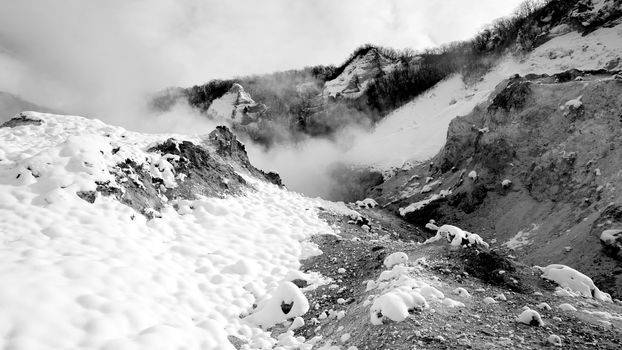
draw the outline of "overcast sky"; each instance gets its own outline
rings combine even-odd
[[[125,105],[122,101],[136,98],[139,94],[172,85],[184,86],[201,83],[213,78],[223,78],[254,73],[263,73],[320,64],[340,64],[354,48],[364,43],[370,43],[397,48],[419,49],[471,37],[486,24],[497,18],[511,13],[521,1],[517,0],[274,0],[105,0],[7,0],[0,2],[0,90],[16,93],[34,102],[76,113],[105,115],[112,104]]]

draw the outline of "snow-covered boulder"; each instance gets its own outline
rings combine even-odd
[[[394,265],[406,263],[408,260],[408,255],[403,252],[395,252],[386,257],[384,261],[384,265],[388,268],[392,268]]]
[[[542,326],[544,323],[540,315],[537,311],[531,309],[527,309],[522,312],[517,318],[517,322],[533,326]]]
[[[565,312],[572,311],[577,311],[577,309],[572,305],[568,303],[562,303],[557,307],[563,311],[567,311]]]
[[[562,287],[567,288],[585,297],[592,298],[592,297],[600,301],[612,302],[611,296],[607,293],[600,291],[595,285],[591,278],[574,269],[562,264],[552,264],[540,269],[543,273],[541,277],[555,282]]]
[[[547,339],[547,343],[548,343],[554,346],[558,346],[560,347],[562,346],[562,342],[560,337],[554,334],[551,334]]]
[[[487,297],[483,299],[483,302],[486,304],[493,304],[497,303],[497,301],[491,297]]]
[[[378,204],[374,199],[370,198],[365,198],[364,200],[360,201],[356,201],[355,204],[358,208],[374,208],[379,205]]]
[[[388,319],[395,322],[400,322],[407,318],[410,312],[416,309],[424,309],[428,307],[428,305],[424,297],[415,291],[404,288],[398,288],[376,298],[372,304],[370,311],[371,324],[375,325],[379,325]]]
[[[249,316],[244,319],[263,328],[269,328],[278,323],[282,323],[288,319],[304,315],[309,309],[309,304],[307,299],[297,286],[291,282],[285,281],[278,286],[269,299],[260,304],[254,312]]]
[[[459,287],[453,290],[454,295],[455,294],[461,296],[459,297],[467,298],[471,297],[470,293],[464,288],[463,287]]]
[[[461,229],[455,226],[451,225],[443,225],[438,228],[436,235],[430,238],[423,243],[425,244],[435,242],[440,240],[444,238],[449,242],[451,246],[476,246],[481,248],[488,249],[489,247],[488,243],[483,240],[479,235],[468,232]]]

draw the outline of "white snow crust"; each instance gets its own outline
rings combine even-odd
[[[264,328],[283,319],[267,312],[278,300],[295,301],[289,316],[301,315],[309,307],[287,281],[286,276],[299,274],[300,258],[320,253],[315,245],[305,241],[315,233],[335,234],[330,227],[318,217],[318,206],[326,204],[248,177],[247,181],[257,189],[239,197],[170,201],[160,212],[161,217],[150,220],[114,199],[99,195],[92,205],[76,195],[77,190],[95,190],[95,181],[116,181],[110,171],[115,164],[129,158],[143,164],[156,176],[165,178],[165,186],[174,186],[178,180],[165,156],[147,153],[146,148],[170,138],[200,142],[198,137],[140,134],[82,117],[29,113],[31,117],[41,119],[43,124],[0,129],[0,265],[0,348],[17,350],[60,349],[234,349],[227,339],[228,334],[247,341],[251,348],[273,347],[277,342]],[[344,206],[334,205],[332,209],[345,211]],[[261,308],[252,310],[255,302]]]

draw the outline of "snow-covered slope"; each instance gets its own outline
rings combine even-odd
[[[468,86],[463,83],[461,76],[453,76],[438,84],[423,95],[395,111],[380,122],[372,133],[360,137],[346,158],[354,163],[369,165],[384,169],[403,166],[405,162],[425,161],[435,155],[444,144],[449,122],[457,116],[467,114],[478,104],[486,100],[497,84],[514,74],[527,74],[556,73],[573,68],[580,69],[620,69],[622,65],[622,24],[611,28],[601,28],[587,35],[583,36],[576,32],[563,33],[542,45],[524,57],[507,56],[477,83]]]
[[[0,128],[0,308],[0,349],[233,349],[226,336],[234,335],[248,343],[251,348],[271,347],[277,341],[253,322],[242,318],[286,281],[305,275],[297,271],[300,259],[319,253],[317,246],[306,241],[312,234],[332,233],[332,228],[318,218],[318,206],[350,214],[345,207],[309,199],[258,179],[238,167],[237,171],[249,185],[240,196],[182,198],[166,198],[164,193],[192,179],[182,174],[174,164],[183,163],[179,156],[153,151],[153,146],[174,138],[180,148],[184,140],[212,150],[200,136],[140,134],[82,117],[30,113],[23,113],[19,121]],[[121,177],[116,173],[119,164],[138,163],[158,186],[158,200],[164,203],[155,218],[151,219],[104,191],[115,188],[126,194],[142,185],[137,175]],[[85,191],[94,192],[93,202],[78,194]],[[277,317],[283,311],[267,309]]]
[[[395,60],[385,56],[375,48],[371,48],[366,54],[355,57],[351,62],[347,64],[342,73],[334,79],[325,83],[323,95],[333,97],[339,96],[347,98],[356,98],[362,95],[373,80],[381,74],[386,74],[392,71],[401,64],[399,60]]]
[[[257,120],[258,116],[266,110],[266,105],[256,103],[240,84],[235,83],[227,93],[213,101],[207,111],[207,115],[213,118],[225,120],[231,120],[240,123],[246,124]]]

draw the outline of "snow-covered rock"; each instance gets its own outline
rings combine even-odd
[[[557,307],[563,311],[577,311],[577,309],[575,307],[568,303],[565,303],[561,304]]]
[[[371,323],[375,325],[380,325],[387,319],[397,322],[401,322],[409,315],[409,311],[416,309],[424,309],[428,307],[428,305],[424,297],[415,291],[404,288],[398,288],[382,295],[373,301],[370,311]]]
[[[426,244],[438,241],[442,239],[446,239],[450,244],[452,246],[475,246],[483,248],[488,250],[489,246],[488,243],[483,240],[479,235],[468,232],[461,229],[455,226],[451,225],[444,225],[439,227],[436,235],[426,240],[423,244]]]
[[[360,201],[356,201],[355,204],[358,208],[374,208],[379,205],[378,204],[374,199],[370,198],[365,198],[364,200]]]
[[[220,148],[200,136],[141,134],[82,117],[28,113],[36,122],[0,129],[0,232],[4,233],[0,246],[0,305],[3,326],[21,336],[0,341],[6,348],[53,349],[235,349],[226,338],[232,334],[247,334],[250,348],[262,348],[276,341],[271,334],[258,327],[298,316],[307,309],[304,296],[290,281],[277,288],[291,270],[296,270],[303,255],[316,252],[306,240],[316,233],[333,233],[332,228],[318,217],[320,201],[307,198],[256,178],[232,159],[225,160],[215,155]],[[214,165],[225,163],[247,183],[237,196],[186,198],[164,198],[154,189],[152,194],[141,198],[158,202],[158,217],[150,218],[121,201],[121,197],[145,190],[137,184],[142,170],[148,179],[166,175],[177,160],[168,151],[184,150],[184,142],[210,147]],[[160,181],[159,191],[177,191],[194,180],[176,176]],[[88,201],[78,193],[85,191],[95,191]],[[100,193],[103,185],[107,191],[118,191],[118,196]],[[243,320],[256,303],[261,305],[253,314]],[[157,152],[148,151],[155,145],[167,144]],[[292,306],[286,314],[280,304]]]
[[[537,311],[531,309],[527,309],[522,312],[517,318],[517,322],[533,326],[541,326],[544,324],[540,315]]]
[[[464,288],[463,287],[459,287],[455,289],[454,288],[453,293],[460,296],[461,297],[466,298],[470,298],[471,296],[469,292]]]
[[[558,346],[560,347],[562,346],[562,342],[560,337],[558,335],[552,334],[547,338],[547,343],[548,343],[554,346]]]
[[[403,264],[407,262],[408,260],[408,256],[406,253],[402,252],[394,252],[385,258],[384,263],[384,264],[387,268],[391,268],[395,265],[399,264]]]
[[[213,101],[212,102],[207,111],[207,115],[212,118],[225,120],[228,121],[233,121],[237,123],[246,124],[257,120],[260,115],[266,111],[266,106],[255,102],[250,95],[240,84],[235,83],[227,93]]]
[[[497,303],[497,301],[491,297],[487,297],[483,299],[483,302],[486,304],[492,304]]]
[[[356,98],[362,95],[370,84],[380,75],[389,73],[401,65],[400,60],[395,60],[386,56],[379,50],[375,48],[370,48],[366,53],[357,56],[345,66],[343,72],[334,79],[325,83],[324,92],[324,96],[329,97],[335,97]]]
[[[555,282],[562,287],[570,289],[570,290],[581,294],[583,297],[594,298],[601,301],[612,302],[611,296],[607,293],[600,291],[594,284],[592,279],[578,271],[567,266],[559,264],[552,264],[540,269],[543,273],[541,277]]]

